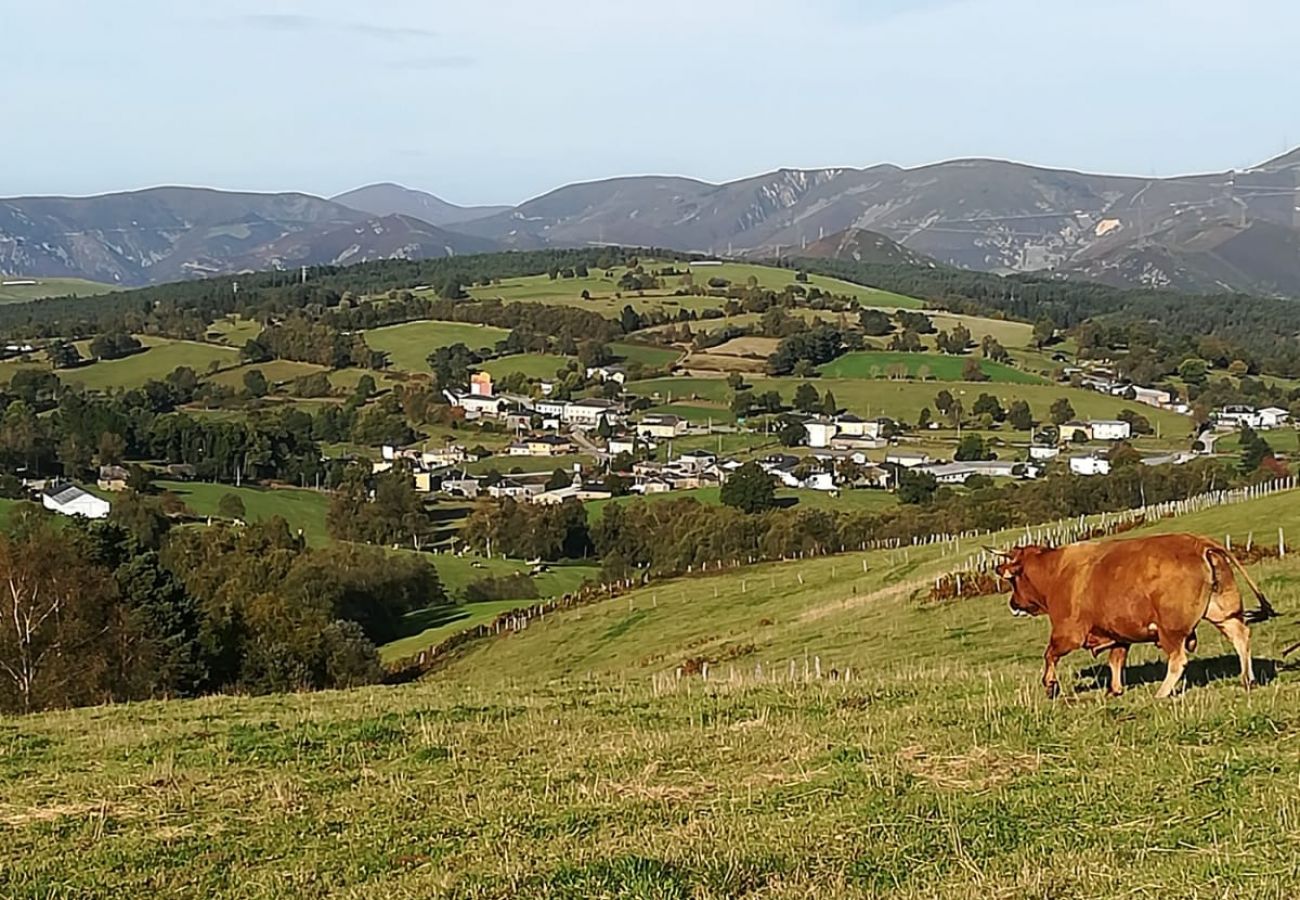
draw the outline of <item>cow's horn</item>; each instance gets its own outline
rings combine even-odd
[[[994,548],[985,545],[984,549],[988,552],[994,555],[1000,556],[1004,558],[1011,558],[1013,554],[1007,551]]]

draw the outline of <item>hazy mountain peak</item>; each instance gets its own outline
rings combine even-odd
[[[377,216],[404,215],[435,225],[448,225],[476,220],[507,211],[511,207],[495,206],[463,207],[444,200],[430,193],[410,188],[390,182],[383,182],[369,185],[335,196],[332,201],[362,212]]]

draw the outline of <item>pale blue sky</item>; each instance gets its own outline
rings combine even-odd
[[[1071,168],[1140,174],[1171,174],[1251,165],[1300,140],[1300,67],[1294,62],[1300,3],[1288,0],[660,0],[647,4],[612,0],[230,0],[200,3],[196,0],[52,0],[46,3],[10,3],[0,19],[0,196],[39,193],[84,194],[170,183],[333,194],[372,181],[393,180],[463,203],[517,202],[567,182],[638,173],[673,173],[718,182],[781,167],[911,165],[959,156],[993,156]]]

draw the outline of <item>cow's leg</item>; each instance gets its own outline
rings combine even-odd
[[[1250,632],[1243,620],[1243,606],[1241,596],[1235,582],[1225,581],[1211,596],[1205,616],[1232,644],[1238,655],[1241,665],[1241,678],[1244,686],[1248,689],[1255,684],[1250,647]]]
[[[1155,696],[1159,699],[1166,698],[1172,695],[1177,688],[1185,669],[1187,661],[1186,635],[1181,634],[1174,637],[1168,638],[1162,635],[1159,644],[1161,648],[1167,655],[1167,674]]]
[[[1121,696],[1124,690],[1123,681],[1123,671],[1129,647],[1121,644],[1109,649],[1108,662],[1110,673],[1110,684],[1108,692],[1110,696]]]
[[[1084,636],[1068,635],[1054,632],[1051,637],[1045,655],[1045,665],[1043,677],[1043,685],[1049,699],[1055,698],[1059,693],[1059,683],[1056,671],[1056,664],[1059,659],[1083,645]]]
[[[1239,657],[1241,668],[1241,679],[1244,687],[1248,689],[1254,686],[1255,682],[1250,646],[1250,631],[1240,617],[1233,617],[1221,622],[1212,622],[1217,629],[1231,642]]]

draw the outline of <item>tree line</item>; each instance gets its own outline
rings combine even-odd
[[[244,527],[179,528],[143,538],[127,520],[75,521],[56,528],[49,515],[35,507],[17,512],[0,539],[0,566],[7,574],[7,589],[0,594],[0,712],[24,712],[106,702],[194,696],[214,692],[260,693],[351,686],[379,681],[382,674],[375,645],[395,638],[402,615],[413,609],[448,602],[433,567],[421,558],[348,544],[324,550],[311,550],[279,519]]]

